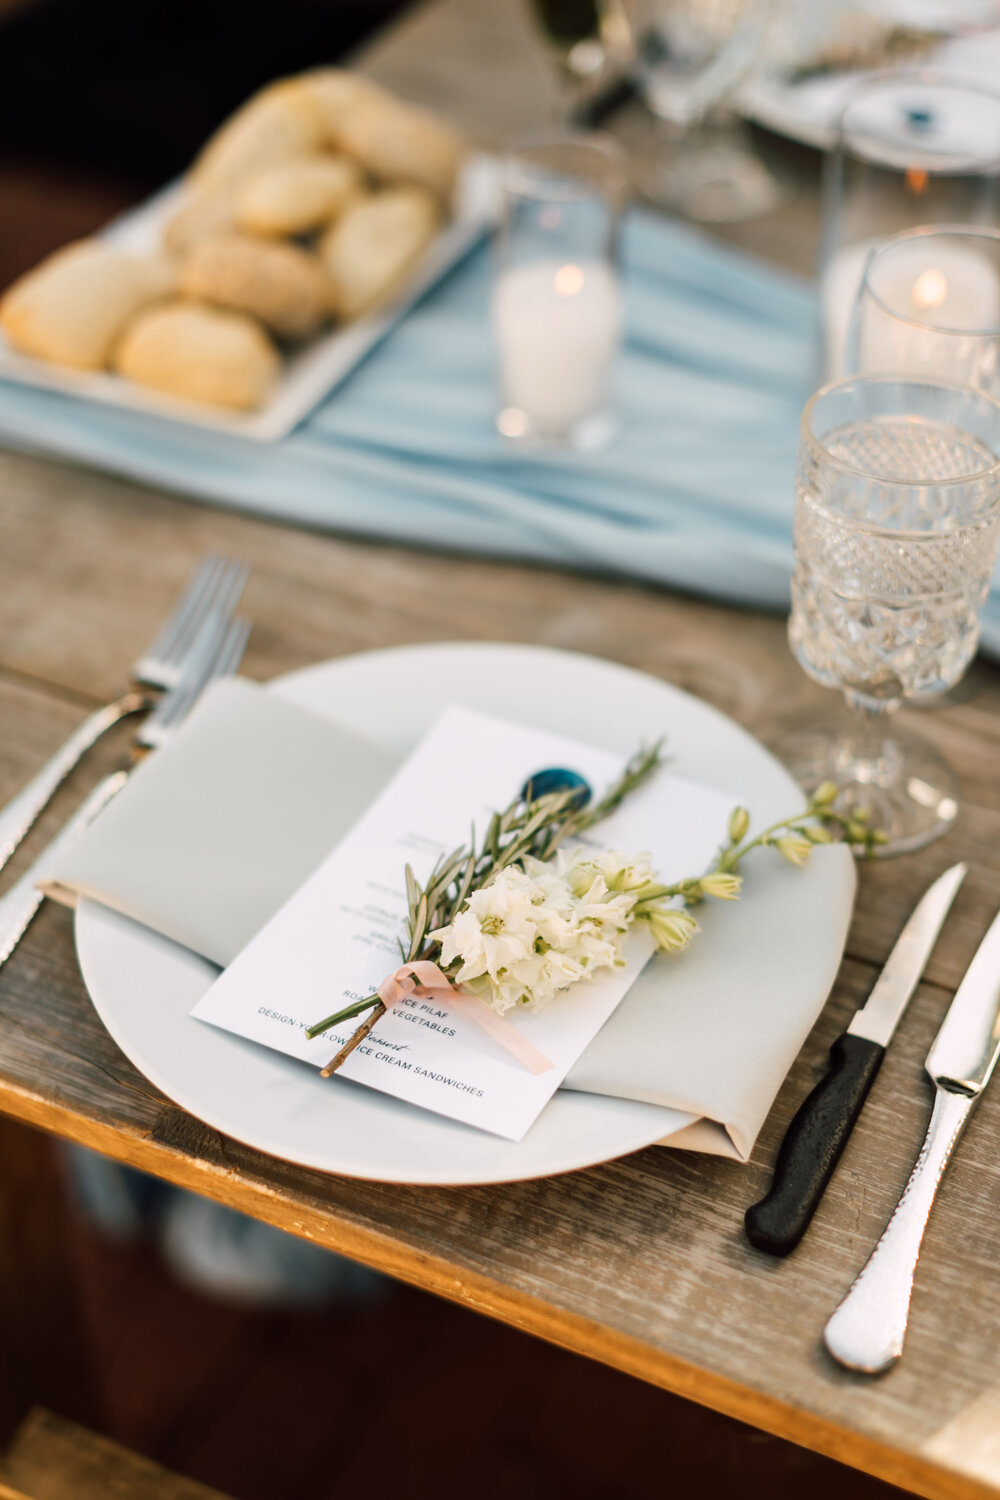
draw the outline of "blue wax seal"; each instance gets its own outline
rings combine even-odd
[[[577,772],[564,768],[546,768],[535,773],[527,780],[521,790],[521,797],[526,802],[534,801],[543,796],[570,790],[574,792],[570,805],[575,811],[585,807],[592,797],[592,790],[588,782]]]
[[[905,108],[905,115],[907,123],[916,130],[925,131],[931,128],[935,123],[933,110],[929,106],[910,105]]]

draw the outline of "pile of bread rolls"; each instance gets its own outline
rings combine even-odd
[[[160,250],[142,258],[97,239],[77,242],[56,253],[15,283],[0,300],[0,326],[11,347],[37,358],[85,370],[107,370],[170,395],[238,410],[252,410],[266,401],[282,368],[282,351],[316,335],[327,323],[354,320],[391,298],[407,279],[447,215],[464,148],[450,127],[353,73],[324,68],[274,83],[250,99],[209,141],[185,178],[182,204],[166,225]]]

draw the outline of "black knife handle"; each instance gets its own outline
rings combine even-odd
[[[746,1235],[753,1246],[776,1256],[785,1256],[798,1244],[808,1226],[855,1123],[883,1059],[885,1048],[874,1041],[844,1033],[831,1045],[829,1070],[804,1100],[790,1124],[779,1149],[770,1190],[765,1197],[745,1212]]]

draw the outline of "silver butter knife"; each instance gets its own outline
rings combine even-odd
[[[38,882],[46,878],[60,857],[83,833],[123,786],[129,774],[123,770],[107,777],[99,783],[29,869],[0,899],[0,966],[10,957],[44,899],[43,893],[38,887]]]
[[[887,1369],[902,1354],[914,1276],[924,1233],[938,1185],[973,1108],[988,1083],[1000,1055],[1000,918],[998,914],[973,958],[925,1061],[925,1068],[936,1088],[933,1108],[922,1150],[889,1224],[856,1281],[826,1326],[823,1340],[832,1356],[849,1369],[875,1374]]]

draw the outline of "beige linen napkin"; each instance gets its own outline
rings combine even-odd
[[[342,838],[399,763],[399,755],[245,680],[229,679],[211,686],[175,740],[139,766],[122,792],[54,871],[46,893],[70,905],[81,895],[98,901],[225,966]],[[847,851],[830,850],[805,873],[766,856],[754,867],[752,890],[740,903],[701,908],[702,936],[682,955],[652,960],[565,1080],[569,1088],[637,1100],[692,1114],[697,1122],[670,1136],[669,1144],[746,1159],[773,1100],[836,977],[852,898],[838,861]],[[817,907],[817,883],[828,892],[828,918],[818,930],[810,920]]]

